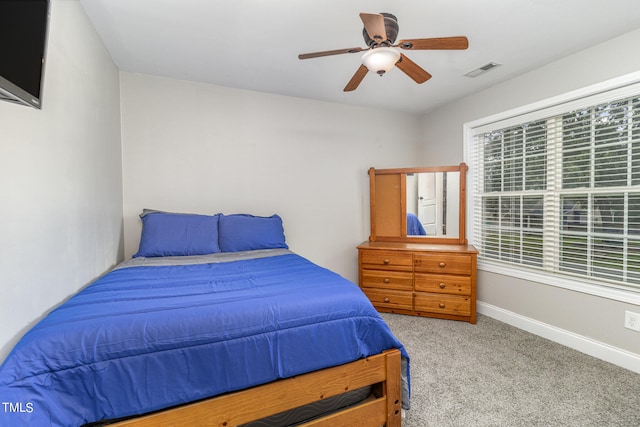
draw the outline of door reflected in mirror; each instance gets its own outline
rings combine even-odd
[[[455,238],[459,236],[459,191],[460,185],[459,172],[444,172],[437,172],[407,173],[406,178],[406,204],[407,226],[407,236],[451,237]]]

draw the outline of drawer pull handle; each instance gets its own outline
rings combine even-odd
[[[386,284],[390,283],[390,279],[389,278],[385,278],[384,280],[383,278],[383,282]]]
[[[445,304],[444,303],[440,303],[439,306],[439,308],[443,309],[445,308]]]
[[[389,303],[390,301],[388,297],[385,297],[384,300],[385,303]]]
[[[390,262],[390,260],[388,259],[384,259],[383,262],[383,264],[389,264]]]
[[[442,262],[440,262],[439,265],[439,267],[443,268],[446,267],[446,263]]]
[[[443,289],[446,287],[445,283],[440,283],[439,286],[442,290]]]

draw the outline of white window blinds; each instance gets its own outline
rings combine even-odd
[[[629,86],[533,111],[471,128],[469,164],[473,168],[472,195],[473,242],[480,251],[479,259],[504,265],[510,268],[525,268],[565,277],[577,277],[595,284],[620,287],[640,292],[640,87]]]

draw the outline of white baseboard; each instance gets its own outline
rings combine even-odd
[[[477,312],[539,336],[545,338],[581,352],[605,361],[640,374],[640,355],[576,334],[572,332],[555,327],[501,308],[496,306],[478,301],[477,304]]]

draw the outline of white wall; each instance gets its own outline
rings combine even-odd
[[[0,361],[4,358],[13,345],[33,321],[113,265],[122,257],[122,194],[118,71],[103,47],[78,1],[52,0],[42,110],[0,101],[0,292]]]
[[[138,249],[140,231],[139,213],[145,208],[198,213],[249,213],[259,215],[279,214],[283,218],[287,241],[292,250],[355,281],[357,277],[357,245],[369,237],[369,188],[367,171],[369,167],[413,166],[418,152],[420,118],[404,114],[385,113],[384,120],[377,118],[378,110],[366,109],[122,72],[121,79],[124,197],[125,254],[127,258]]]
[[[591,48],[543,67],[481,92],[452,103],[425,116],[423,122],[424,159],[426,164],[438,163],[453,164],[463,160],[463,124],[475,120],[640,70],[640,55],[636,54],[640,39],[640,29]],[[567,336],[577,333],[583,341],[592,340],[603,349],[609,346],[640,356],[640,334],[623,328],[624,310],[640,311],[639,306],[567,290],[479,270],[478,279],[478,299],[484,304],[510,315],[519,316],[548,326]],[[428,148],[436,142],[439,148],[433,152]]]

